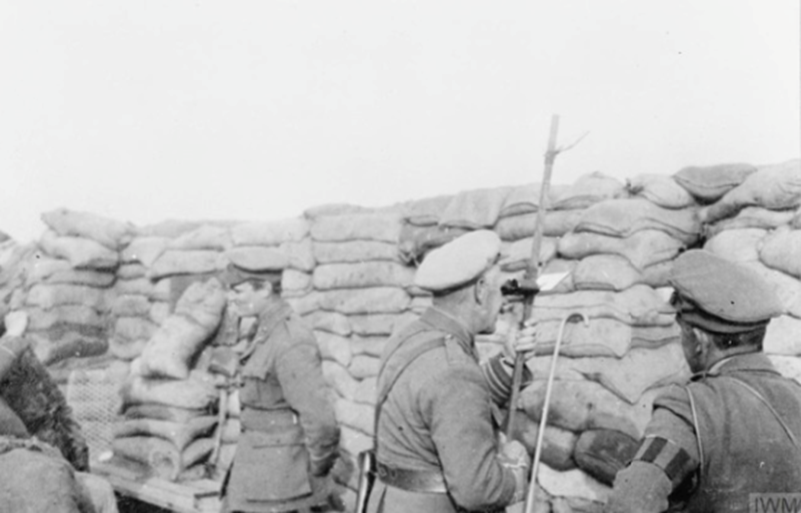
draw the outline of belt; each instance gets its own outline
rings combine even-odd
[[[408,491],[414,492],[435,493],[447,493],[447,487],[440,471],[431,471],[411,470],[395,468],[385,465],[380,462],[376,462],[376,473],[379,479],[384,483],[391,486]]]
[[[269,431],[276,428],[287,427],[298,425],[298,417],[296,413],[289,409],[263,410],[245,407],[242,412],[240,418],[243,428],[247,429],[263,431]]]

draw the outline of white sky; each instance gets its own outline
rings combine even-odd
[[[624,179],[642,173],[670,174],[686,165],[741,161],[759,164],[781,161],[801,155],[799,2],[795,0],[574,0],[218,1],[0,0],[0,228],[22,242],[38,237],[44,228],[39,214],[62,205],[144,225],[166,219],[277,219],[299,215],[305,208],[335,201],[374,206],[462,190],[539,181],[551,113],[561,115],[560,141],[567,143],[589,130],[586,140],[557,159],[553,182],[572,183],[579,175],[596,170]]]

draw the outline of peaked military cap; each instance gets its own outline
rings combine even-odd
[[[229,263],[222,276],[225,282],[231,287],[252,279],[273,281],[280,276],[282,271],[288,264],[288,259],[283,253],[275,249],[255,247],[241,247],[232,249],[226,252]]]
[[[420,288],[434,292],[448,290],[470,282],[480,276],[496,263],[500,257],[501,243],[500,239],[494,232],[487,230],[478,230],[463,235],[432,251],[426,256],[417,271],[415,277],[414,284]]]
[[[676,290],[672,302],[678,314],[685,322],[709,331],[719,333],[734,333],[750,331],[766,325],[770,319],[781,314],[783,309],[778,297],[768,283],[756,272],[744,266],[724,259],[704,250],[691,250],[682,254],[674,262],[668,282]]]

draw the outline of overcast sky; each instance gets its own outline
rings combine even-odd
[[[144,225],[169,218],[270,220],[296,216],[309,207],[337,201],[372,206],[463,190],[539,181],[551,113],[561,115],[560,142],[570,142],[588,130],[587,139],[557,159],[553,182],[570,183],[583,174],[597,170],[624,179],[642,173],[671,174],[683,166],[743,161],[762,165],[800,156],[799,2],[797,0],[705,0],[349,1],[50,1],[0,0],[0,229],[21,241],[38,238],[44,228],[39,214],[62,205]]]

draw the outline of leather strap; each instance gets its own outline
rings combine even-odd
[[[376,461],[376,473],[379,479],[386,484],[397,488],[412,492],[431,493],[447,493],[447,487],[441,473],[437,471],[419,471],[394,468]]]
[[[793,444],[799,451],[801,448],[797,439],[794,434],[781,416],[765,398],[762,394],[744,381],[733,376],[727,376],[735,382],[739,384],[747,390],[766,406],[782,427]]]

